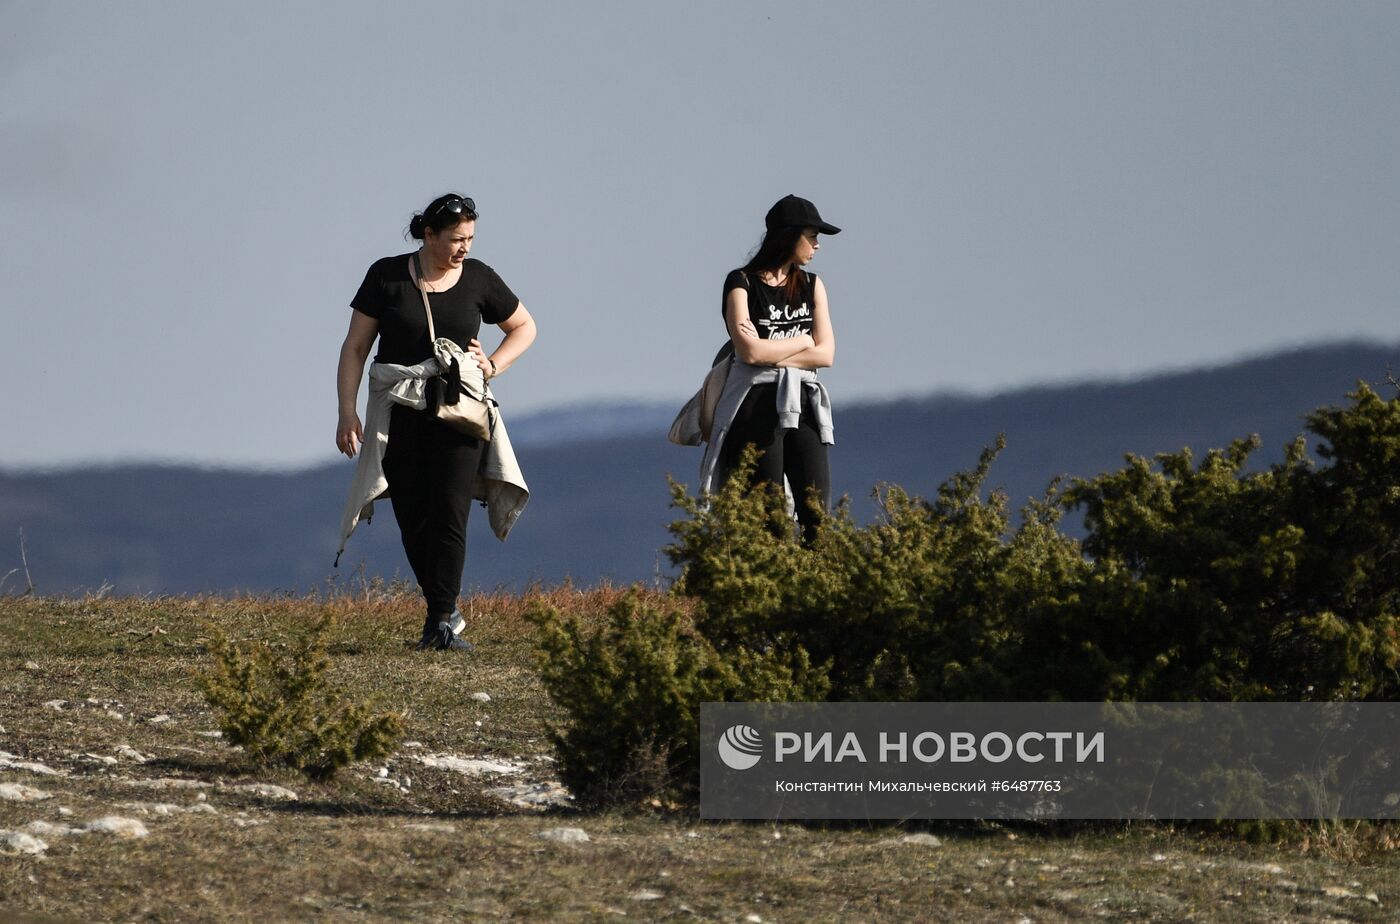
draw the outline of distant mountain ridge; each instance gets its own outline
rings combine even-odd
[[[835,492],[853,496],[857,517],[870,517],[869,491],[877,482],[891,482],[928,497],[947,476],[974,465],[980,449],[1005,432],[1009,445],[993,467],[989,485],[1006,489],[1015,504],[1042,493],[1052,477],[1063,474],[1088,476],[1120,466],[1125,453],[1151,454],[1192,446],[1198,453],[1255,432],[1264,440],[1256,464],[1275,462],[1315,407],[1341,404],[1358,379],[1383,383],[1387,368],[1400,359],[1400,345],[1345,343],[1300,349],[1209,368],[1161,374],[1135,381],[1041,386],[988,397],[942,396],[836,407],[837,444],[831,454]],[[266,473],[148,465],[110,466],[47,472],[0,472],[0,577],[21,567],[18,533],[23,529],[30,573],[40,593],[72,593],[108,586],[117,593],[301,591],[362,576],[410,576],[387,502],[353,538],[339,569],[333,570],[339,514],[354,466],[344,462],[288,473]],[[468,586],[520,588],[531,582],[654,581],[668,574],[664,553],[671,518],[666,473],[693,484],[701,452],[668,444],[664,433],[676,408],[650,404],[568,407],[512,422],[512,432],[533,496],[507,544],[491,537],[478,510],[469,529]],[[23,573],[5,576],[0,594],[23,590]]]
[[[623,402],[603,404],[591,402],[566,405],[561,408],[511,416],[509,426],[512,445],[518,448],[529,448],[608,438],[642,437],[660,432],[664,436],[682,402],[659,403]]]

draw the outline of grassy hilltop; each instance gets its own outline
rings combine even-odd
[[[532,597],[481,596],[470,599],[468,632],[480,649],[470,657],[414,652],[405,644],[420,626],[419,597],[403,588],[373,586],[355,594],[323,598],[29,598],[0,600],[0,873],[0,919],[70,921],[281,921],[593,920],[814,921],[1389,921],[1400,906],[1400,863],[1383,830],[1304,826],[1278,846],[1252,846],[1230,836],[1162,825],[842,824],[706,823],[674,805],[644,805],[627,812],[585,813],[572,808],[557,783],[546,727],[561,714],[548,702],[535,668],[535,628],[524,618]],[[191,681],[207,664],[210,624],[234,639],[282,642],[330,610],[339,620],[330,650],[334,682],[406,716],[406,740],[388,761],[353,765],[328,784],[312,784],[289,771],[257,769],[212,733],[218,724]],[[587,621],[601,621],[620,590],[546,592],[547,603]],[[558,829],[581,829],[589,840],[572,844]]]

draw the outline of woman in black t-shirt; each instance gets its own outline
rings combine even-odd
[[[823,280],[803,269],[819,250],[818,234],[838,234],[840,229],[822,220],[815,206],[809,201],[789,194],[774,205],[765,217],[766,234],[757,251],[741,269],[730,272],[725,281],[723,307],[726,325],[738,360],[751,366],[806,370],[830,367],[834,362],[835,342]],[[761,451],[754,482],[789,483],[805,541],[811,542],[818,522],[830,503],[830,482],[826,443],[822,439],[823,422],[829,434],[830,421],[817,421],[809,401],[803,399],[796,427],[779,428],[779,384],[763,383],[750,387],[725,435],[719,458],[719,472],[731,471],[745,445],[755,443]]]
[[[368,354],[378,338],[377,363],[405,366],[421,363],[434,355],[423,300],[410,269],[424,282],[432,309],[436,336],[453,340],[489,381],[502,373],[533,343],[536,323],[511,290],[489,266],[467,257],[474,239],[477,214],[474,200],[450,193],[436,199],[410,221],[409,236],[423,243],[417,251],[375,261],[353,299],[351,322],[340,353],[337,375],[339,410],[336,443],[340,451],[353,459],[366,438],[357,409],[358,389]],[[456,608],[465,559],[466,523],[483,449],[483,442],[447,426],[427,411],[395,403],[392,408],[382,466],[407,557],[425,597],[427,611],[419,649],[470,650],[472,646],[459,635],[464,622]],[[506,336],[488,357],[477,338],[482,322],[497,324]]]

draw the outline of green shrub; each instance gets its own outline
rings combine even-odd
[[[1083,547],[1094,561],[1077,606],[1067,613],[1065,644],[1048,649],[1082,679],[1075,698],[1121,698],[1151,700],[1391,700],[1400,692],[1396,671],[1400,649],[1400,400],[1384,401],[1361,384],[1348,407],[1322,409],[1309,417],[1309,428],[1324,440],[1316,454],[1332,464],[1319,468],[1307,459],[1302,437],[1288,448],[1284,461],[1263,471],[1245,472],[1247,457],[1260,445],[1256,437],[1208,453],[1194,466],[1190,450],[1156,456],[1156,464],[1131,456],[1125,469],[1074,483],[1065,495],[1066,504],[1083,507],[1088,534]]]
[[[353,701],[332,686],[326,674],[331,663],[326,651],[327,639],[334,626],[334,617],[327,613],[297,640],[288,654],[278,654],[267,642],[239,646],[217,630],[211,630],[212,665],[196,677],[196,686],[219,715],[219,726],[229,744],[242,746],[250,760],[261,765],[282,764],[293,768],[312,780],[326,780],[352,761],[377,759],[393,752],[403,733],[403,717],[392,713],[377,713],[367,704]]]
[[[1196,458],[1189,449],[1148,458],[1128,456],[1122,469],[1051,488],[1012,517],[1003,493],[983,490],[1002,440],[925,502],[892,485],[875,490],[880,515],[871,525],[857,525],[844,501],[823,523],[814,543],[800,543],[778,488],[750,485],[752,450],[729,481],[703,501],[672,483],[673,504],[681,510],[667,553],[680,572],[671,592],[687,606],[626,604],[595,634],[555,613],[542,616],[545,685],[569,717],[556,738],[570,784],[600,798],[651,767],[644,790],[689,793],[696,771],[695,739],[699,702],[730,700],[1268,701],[1395,699],[1400,687],[1400,399],[1383,400],[1362,384],[1345,407],[1321,409],[1308,418],[1323,466],[1309,460],[1302,436],[1287,449],[1282,463],[1251,472],[1247,462],[1260,443],[1254,436]],[[1061,515],[1082,509],[1086,535],[1079,541],[1061,532]]]
[[[694,598],[699,631],[722,653],[758,647],[807,652],[812,662],[829,665],[832,698],[844,700],[989,700],[1013,698],[1020,678],[1018,620],[1050,620],[1085,568],[1077,543],[1058,532],[1059,510],[1051,496],[1029,504],[1013,529],[1001,492],[982,499],[982,487],[1003,441],[998,440],[969,472],[959,473],[941,486],[933,503],[911,497],[895,485],[875,491],[880,517],[867,527],[856,526],[844,502],[825,522],[814,544],[804,548],[789,530],[774,530],[770,524],[783,516],[780,493],[766,486],[749,490],[746,469],[704,503],[673,484],[674,504],[689,516],[670,527],[677,540],[667,551],[681,571],[674,592]]]
[[[672,601],[656,605],[635,593],[623,597],[610,610],[606,624],[595,630],[541,602],[529,617],[540,629],[540,676],[551,698],[565,712],[565,718],[550,734],[560,756],[561,777],[582,805],[629,804],[646,798],[691,799],[698,789],[699,708],[702,702],[820,700],[827,694],[823,671],[812,667],[803,653],[742,651],[723,658],[693,627]]]

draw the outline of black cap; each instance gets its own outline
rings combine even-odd
[[[811,201],[792,195],[788,195],[778,201],[768,212],[765,217],[765,227],[770,230],[793,227],[816,227],[822,234],[833,235],[839,233],[841,229],[824,221]]]

